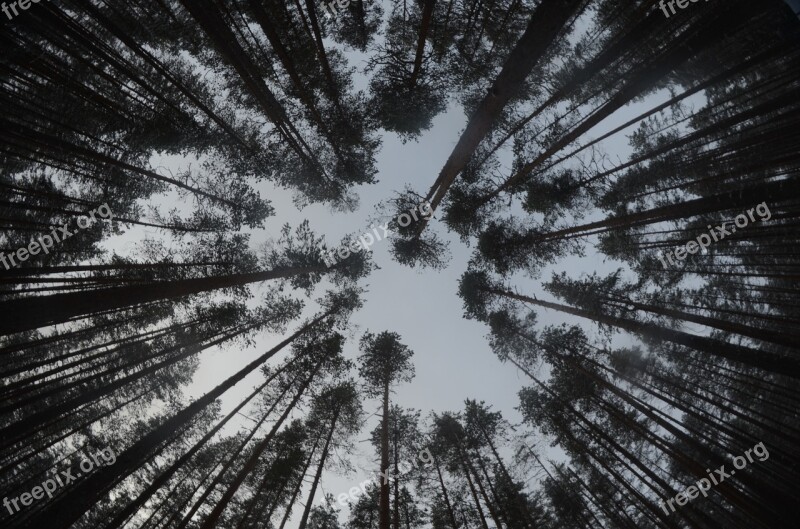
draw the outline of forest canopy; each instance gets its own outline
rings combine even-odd
[[[785,0],[348,0],[340,3],[303,0],[20,0],[2,4],[0,79],[0,498],[0,525],[12,529],[789,529],[800,514],[800,286],[800,116],[800,6]],[[460,371],[487,378],[502,372],[515,386],[471,387],[458,383]],[[375,278],[422,297],[408,304],[380,295]],[[425,312],[426,298],[448,294],[450,313]],[[419,397],[420,384],[440,386],[441,401]],[[406,181],[396,179],[388,152],[406,163]],[[413,148],[434,145],[437,157],[415,160]],[[476,328],[486,339],[473,341],[451,322]],[[432,385],[434,364],[449,362]]]

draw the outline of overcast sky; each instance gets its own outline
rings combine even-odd
[[[367,288],[364,306],[351,320],[356,331],[345,347],[345,356],[354,359],[358,356],[358,340],[364,331],[378,332],[388,330],[399,333],[403,342],[413,350],[416,378],[410,383],[401,385],[393,396],[393,403],[421,410],[424,417],[431,411],[460,411],[466,398],[486,401],[513,423],[520,423],[517,392],[528,382],[513,366],[500,363],[491,350],[486,337],[488,329],[484,324],[463,318],[462,301],[457,295],[458,279],[466,268],[472,250],[446,232],[442,223],[434,222],[431,228],[450,241],[451,260],[448,267],[441,271],[412,269],[398,264],[391,259],[388,242],[384,240],[373,245],[373,260],[380,267],[361,283]],[[332,214],[326,206],[316,205],[298,211],[292,202],[291,193],[266,185],[260,189],[272,201],[277,214],[267,220],[267,228],[253,233],[254,247],[270,238],[277,238],[280,227],[287,222],[294,227],[307,218],[315,232],[324,236],[328,243],[341,240],[345,235],[369,231],[369,222],[375,206],[409,184],[420,193],[428,189],[458,139],[466,119],[460,107],[453,105],[448,112],[436,118],[433,127],[416,142],[403,143],[393,134],[385,134],[377,162],[379,183],[357,189],[362,203],[356,213]],[[253,350],[217,349],[204,354],[189,394],[198,395],[204,393],[282,338],[264,335]],[[322,491],[338,496],[377,471],[377,457],[371,444],[365,441],[378,418],[374,416],[358,437],[359,456],[352,462],[362,470],[356,474],[336,475],[327,471],[322,482]],[[582,259],[572,258],[561,262],[557,268],[575,277],[595,271],[607,272],[617,268],[613,263],[602,263],[599,257],[591,254]],[[223,401],[225,412],[236,405],[260,379],[261,374],[251,376],[227,393]],[[545,298],[549,296],[540,292],[540,281],[528,280],[517,283],[521,291],[530,292]],[[540,310],[540,323],[545,324],[565,321],[560,314]],[[379,401],[367,400],[365,410],[370,416],[379,409]],[[621,155],[628,152],[624,137],[617,150]],[[243,418],[236,426],[247,427],[247,421]],[[619,122],[629,118],[628,112]],[[310,301],[309,309],[317,305]]]
[[[466,268],[472,250],[446,232],[442,224],[436,220],[430,227],[450,242],[451,262],[443,271],[412,269],[395,263],[389,255],[390,243],[382,240],[373,245],[373,260],[380,267],[361,283],[367,288],[364,306],[352,318],[354,332],[345,345],[345,356],[354,360],[358,355],[358,340],[365,331],[378,332],[385,330],[397,332],[414,352],[415,380],[399,387],[393,397],[393,404],[421,410],[424,418],[431,411],[460,411],[466,398],[486,401],[513,423],[520,423],[517,392],[528,382],[511,365],[499,363],[485,339],[489,328],[478,322],[464,319],[461,301],[457,294],[458,280]],[[375,206],[409,185],[418,192],[426,192],[442,167],[465,125],[466,117],[458,104],[451,104],[447,111],[436,118],[433,127],[414,142],[402,143],[395,134],[382,133],[382,147],[377,157],[378,183],[354,189],[360,198],[360,209],[351,213],[331,213],[326,205],[313,205],[298,211],[292,200],[292,193],[265,183],[257,189],[271,201],[276,214],[267,220],[265,229],[252,232],[252,247],[256,248],[270,238],[277,239],[282,224],[287,223],[294,227],[307,218],[313,230],[332,247],[346,235],[366,232]],[[200,355],[200,366],[187,392],[187,398],[199,397],[285,337],[265,334],[258,335],[256,347],[245,349],[230,347],[212,349]],[[360,471],[346,475],[326,471],[315,503],[326,492],[338,496],[376,472],[378,459],[371,444],[366,441],[378,418],[379,401],[365,400],[365,411],[371,418],[356,440],[357,454],[351,461]],[[561,262],[554,268],[575,277],[596,271],[606,273],[615,269],[619,263],[606,263],[590,252],[584,259],[571,258]],[[596,137],[665,98],[664,93],[636,104],[596,127],[589,136]],[[224,414],[242,400],[262,378],[260,371],[247,378],[225,394],[222,400]],[[602,144],[612,160],[623,159],[630,153],[624,133]],[[515,282],[520,291],[550,298],[540,290],[540,280],[523,279]],[[565,321],[561,315],[539,310],[540,325]],[[125,252],[132,249],[134,231],[112,246]],[[178,159],[156,159],[153,164],[167,166],[174,171],[183,165]],[[249,426],[247,418],[232,421],[226,433]],[[363,55],[348,53],[351,65],[363,70]],[[366,78],[357,73],[356,87],[365,88]],[[312,314],[317,305],[309,299],[305,314]],[[276,366],[286,355],[288,349],[269,363]],[[300,515],[297,511],[288,527],[296,528]],[[559,456],[542,442],[547,457]],[[158,231],[137,230],[158,237]],[[511,162],[507,155],[503,160],[506,169]],[[324,291],[318,288],[313,297],[319,297]],[[542,276],[545,281],[551,273],[548,269]],[[584,328],[591,332],[592,326],[584,323]],[[340,519],[346,519],[346,508]]]

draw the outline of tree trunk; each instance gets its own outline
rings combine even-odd
[[[205,519],[200,529],[214,529],[220,517],[238,489],[250,473],[257,467],[259,459],[277,433],[279,429],[292,412],[319,371],[324,363],[324,359],[321,359],[310,375],[306,379],[298,390],[293,398],[265,438],[254,447],[249,458],[228,486],[212,511]]]
[[[422,65],[424,50],[435,4],[435,0],[424,0],[424,4],[418,40],[413,68],[409,83],[410,91],[415,87],[419,77]]]
[[[733,344],[729,344],[713,339],[666,328],[655,325],[622,318],[609,316],[555,303],[543,301],[513,293],[494,289],[487,290],[494,294],[548,308],[628,331],[644,338],[660,341],[665,340],[732,361],[788,377],[800,379],[800,365],[792,358],[770,354],[750,348]]]
[[[245,285],[250,283],[290,277],[301,274],[325,272],[328,268],[322,265],[308,268],[288,268],[269,271],[233,274],[225,276],[208,277],[99,289],[88,292],[82,292],[33,297],[0,302],[0,313],[10,315],[0,320],[0,336],[65,322],[70,319],[95,313],[106,310],[115,310],[156,301],[171,300],[194,294],[225,288]]]
[[[379,529],[391,529],[390,522],[391,503],[390,500],[390,484],[387,477],[389,473],[389,391],[390,375],[387,371],[384,383],[383,394],[383,414],[381,426],[381,436],[380,495],[379,505],[380,509]]]
[[[440,467],[436,458],[434,458],[434,461],[437,473],[438,479],[445,502],[445,505],[452,525],[452,529],[458,529],[458,526],[452,506],[450,502],[446,487],[443,480]]]
[[[340,411],[338,407],[331,421],[331,426],[320,456],[320,460],[317,469],[308,497],[305,507],[298,529],[305,529],[307,524],[316,491],[320,481],[324,467],[329,451],[330,444],[333,436]]]

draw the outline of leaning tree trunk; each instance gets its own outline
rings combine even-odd
[[[381,426],[381,445],[380,486],[379,513],[380,517],[379,522],[379,529],[390,529],[390,485],[387,477],[389,470],[389,392],[390,374],[386,372],[383,391],[383,414]]]
[[[115,310],[151,302],[176,299],[186,296],[219,289],[245,285],[250,283],[290,277],[302,274],[326,272],[328,268],[321,265],[306,268],[294,267],[257,272],[233,274],[224,276],[197,278],[118,287],[81,292],[25,298],[0,302],[0,314],[9,315],[0,319],[0,336],[65,322],[70,319],[88,315],[107,310]]]
[[[421,71],[425,45],[430,25],[435,4],[435,0],[424,0],[424,4],[415,57],[412,73],[409,82],[409,88],[413,89],[416,85]]]
[[[488,289],[487,291],[494,294],[548,308],[628,331],[644,338],[659,341],[667,341],[723,358],[729,361],[754,367],[766,371],[800,380],[800,365],[794,358],[770,354],[747,347],[723,342],[719,340],[675,330],[648,323],[606,315],[556,303],[548,302],[502,290]]]
[[[308,497],[302,518],[299,525],[299,529],[306,529],[307,524],[316,491],[318,487],[329,451],[330,444],[332,439],[341,409],[337,408],[333,416],[328,434],[320,456],[320,460],[317,469]]]
[[[279,524],[279,529],[284,529],[285,526],[291,514],[295,502],[302,488],[306,474],[313,460],[313,458],[320,440],[321,439],[317,438],[312,448],[300,474],[292,495],[287,504],[285,512],[280,525]]]
[[[450,502],[446,487],[443,480],[440,467],[437,460],[434,457],[434,463],[436,468],[438,479],[445,502],[445,504],[453,529],[458,529],[458,525],[455,516],[451,502]]]
[[[274,372],[258,387],[243,400],[199,440],[195,443],[191,449],[179,458],[168,468],[152,481],[150,485],[144,490],[106,525],[104,529],[113,529],[122,526],[125,520],[139,509],[162,486],[185,464],[236,414],[282,372],[294,362],[293,360]]]

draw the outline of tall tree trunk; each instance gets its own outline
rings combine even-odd
[[[400,512],[399,508],[400,500],[400,490],[399,467],[399,449],[398,442],[397,417],[395,417],[394,432],[394,463],[393,467],[394,471],[393,475],[394,481],[394,494],[393,517],[393,521],[394,529],[400,529]]]
[[[478,494],[469,472],[467,468],[462,462],[462,466],[464,473],[466,479],[474,502],[477,514],[481,524],[482,529],[489,529],[488,524],[483,511]]]
[[[279,529],[284,529],[285,526],[291,514],[295,502],[302,488],[306,474],[313,460],[314,455],[320,439],[317,438],[300,474],[292,495],[288,502],[284,515],[279,526]]]
[[[390,484],[388,479],[389,469],[389,393],[390,375],[387,368],[384,382],[382,406],[383,406],[383,414],[381,426],[381,445],[380,484],[380,498],[379,502],[380,510],[379,529],[391,529],[391,519]]]
[[[424,0],[424,4],[418,40],[413,68],[409,83],[409,88],[412,89],[416,86],[421,70],[424,51],[428,33],[435,5],[435,0]]]
[[[458,524],[456,520],[452,505],[449,498],[438,461],[435,457],[434,462],[436,468],[437,474],[438,479],[445,502],[445,505],[452,525],[452,529],[458,529]]]
[[[306,268],[287,268],[268,271],[233,274],[225,276],[208,277],[159,282],[147,284],[98,289],[88,292],[81,292],[32,297],[0,302],[0,313],[11,316],[0,320],[0,336],[65,322],[70,319],[95,313],[106,310],[116,310],[155,301],[172,300],[194,294],[230,287],[246,285],[250,283],[290,277],[302,274],[326,272],[328,268],[323,265]]]
[[[785,376],[800,379],[800,365],[794,358],[769,354],[754,349],[709,338],[632,320],[610,316],[565,305],[545,301],[501,290],[489,289],[488,291],[494,294],[548,308],[628,331],[645,338],[660,341],[665,340],[732,361]]]
[[[320,460],[317,469],[308,497],[303,514],[298,529],[305,529],[307,524],[313,502],[314,497],[319,484],[327,457],[329,453],[330,444],[334,433],[341,409],[338,407],[333,416],[328,434],[320,456]]]
[[[47,422],[56,419],[64,413],[77,408],[84,404],[90,403],[112,393],[116,390],[144,377],[209,348],[236,337],[245,329],[238,327],[233,332],[229,332],[207,343],[201,340],[199,344],[192,344],[179,354],[168,358],[130,375],[122,377],[101,386],[49,407],[39,412],[28,416],[8,426],[0,431],[4,440],[1,446],[6,447],[15,442],[22,436],[27,433],[38,430]],[[101,378],[107,374],[102,373],[89,378]],[[89,379],[78,381],[72,384],[83,384]],[[179,345],[173,349],[181,349],[185,346]],[[45,395],[36,395],[37,400]],[[61,389],[57,388],[51,392]]]
[[[298,359],[294,358],[293,360],[283,365],[273,373],[258,387],[244,399],[199,440],[195,443],[191,449],[175,461],[164,471],[144,490],[106,525],[104,529],[114,529],[121,526],[125,519],[133,514],[162,486],[184,465],[232,418],[282,372]]]

